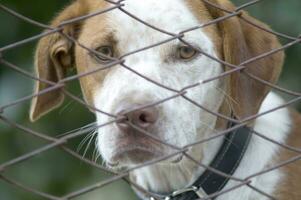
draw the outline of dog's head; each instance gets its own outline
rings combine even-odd
[[[185,32],[181,40],[175,39],[140,52],[123,57],[124,63],[80,77],[82,90],[86,101],[89,105],[116,116],[122,116],[118,122],[100,128],[98,138],[99,151],[106,162],[111,163],[117,163],[121,166],[127,166],[150,160],[158,156],[163,156],[172,152],[172,148],[159,142],[155,138],[174,146],[182,147],[199,140],[223,126],[221,121],[214,115],[206,111],[218,112],[229,117],[232,113],[239,120],[256,113],[269,90],[267,86],[253,79],[249,75],[255,76],[265,81],[273,83],[277,80],[282,67],[283,53],[277,53],[247,64],[245,69],[241,72],[235,72],[228,76],[188,89],[185,97],[177,97],[163,103],[151,106],[145,106],[170,97],[175,94],[168,87],[178,91],[189,85],[217,76],[231,68],[209,58],[206,54],[231,64],[238,65],[251,58],[279,47],[277,39],[272,35],[251,25],[237,17],[231,17],[205,27]],[[167,0],[163,1],[151,0],[128,0],[122,2],[124,9],[134,15],[130,16],[117,9],[63,26],[62,33],[54,33],[43,38],[39,43],[36,54],[36,70],[39,78],[53,82],[57,82],[63,79],[68,68],[75,67],[79,75],[108,65],[111,60],[107,57],[119,58],[130,52],[146,47],[171,38],[171,36],[163,33],[135,19],[136,17],[151,25],[175,34],[225,16],[228,14],[199,0]],[[105,1],[78,0],[64,10],[52,23],[54,27],[67,20],[109,8],[115,6]],[[33,121],[37,119],[62,103],[64,96],[62,90],[58,89],[36,97],[33,101],[30,116]],[[212,0],[210,2],[231,11],[236,9],[228,0]],[[99,112],[95,112],[99,126],[112,120],[112,118]],[[253,18],[243,11],[242,16],[249,21],[263,27],[267,27]],[[39,82],[36,86],[36,91],[39,92],[50,87],[47,83]],[[76,40],[76,44],[63,33]],[[101,53],[97,55],[86,49]],[[195,104],[202,106],[207,109],[198,108]],[[159,87],[160,84],[168,88]]]

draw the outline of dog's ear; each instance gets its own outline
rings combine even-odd
[[[230,78],[230,91],[233,101],[232,106],[234,114],[238,119],[243,119],[257,113],[263,101],[270,89],[269,87],[251,78],[247,75],[247,73],[274,84],[278,79],[283,64],[284,54],[283,52],[279,52],[268,56],[246,65],[243,65],[248,67],[240,72],[233,73]],[[240,64],[247,60],[280,47],[280,44],[277,38],[272,34],[266,32],[250,24],[235,16],[222,21],[217,24],[223,43],[223,59],[227,62],[236,65]],[[227,0],[210,0],[213,4],[230,11],[235,11],[235,8],[233,4]],[[209,11],[214,19],[227,15],[227,13],[209,4],[205,3]],[[261,27],[268,28],[267,26],[250,16],[246,12],[242,12],[242,16],[251,22]],[[232,68],[226,67],[226,71]]]
[[[74,49],[74,45],[67,37],[63,36],[63,34],[56,32],[45,37],[40,40],[38,44],[35,56],[35,70],[38,78],[52,82],[56,83],[64,77],[67,69],[73,66]],[[31,121],[35,121],[50,111],[57,107],[61,105],[64,99],[64,95],[60,89],[56,89],[43,94],[33,98],[30,111],[30,117]],[[58,15],[50,25],[55,28],[63,22],[67,20],[71,19],[87,14],[88,10],[87,6],[84,2],[86,1],[76,1],[64,10]],[[81,22],[77,22],[64,26],[62,31],[63,33],[76,39],[80,31]],[[52,86],[42,81],[37,81],[35,88],[35,92],[37,93],[42,91]]]

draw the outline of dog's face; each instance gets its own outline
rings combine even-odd
[[[190,85],[221,74],[229,68],[224,66],[198,51],[233,64],[239,64],[249,58],[260,54],[278,46],[277,40],[266,33],[255,29],[232,18],[210,26],[186,32],[183,37],[184,43],[177,39],[131,55],[124,57],[124,65],[119,65],[85,76],[80,79],[85,99],[91,106],[116,116],[121,116],[121,121],[100,128],[98,135],[98,145],[100,153],[106,162],[120,166],[130,166],[172,153],[174,149],[157,141],[158,139],[175,146],[182,147],[206,137],[217,128],[217,117],[193,104],[182,97],[178,97],[160,104],[139,109],[136,108],[160,101],[176,94],[165,88],[160,87],[157,83],[176,90],[180,90]],[[81,45],[101,53],[106,56],[92,54],[80,45],[75,45],[63,36],[57,33],[41,40],[37,51],[36,62],[39,77],[55,82],[63,78],[65,69],[73,64],[80,75],[105,66],[109,63],[107,56],[117,58],[128,53],[165,40],[171,37],[140,22],[117,9],[110,12],[87,19],[83,22],[66,26],[63,32],[78,40]],[[234,73],[228,78],[219,79],[187,90],[186,96],[212,112],[220,112],[226,116],[232,112],[238,119],[256,113],[268,90],[265,86],[240,73]],[[207,6],[200,1],[186,0],[167,0],[163,1],[151,0],[142,1],[138,0],[126,0],[123,8],[145,22],[169,32],[177,34],[187,29],[204,24],[218,17],[223,17],[225,13]],[[274,82],[278,79],[283,55],[279,53],[267,59],[263,59],[249,65],[247,72],[267,81]],[[65,20],[108,8],[112,5],[103,1],[76,1],[64,11],[52,24],[57,25]],[[31,114],[31,119],[36,119],[61,103],[63,96],[62,91],[53,91],[34,99]],[[101,125],[111,121],[111,117],[96,111],[97,124]],[[217,4],[222,4],[231,10],[235,9],[232,4],[213,1]],[[39,83],[37,87],[37,92],[47,88],[47,84]],[[202,155],[203,149],[198,149],[198,154]],[[147,77],[148,81],[140,75]],[[223,108],[224,104],[229,109]],[[142,132],[148,132],[149,136]]]
[[[177,40],[172,41],[125,58],[125,65],[154,81],[174,89],[179,90],[189,85],[197,83],[201,80],[220,74],[223,70],[221,65]],[[183,98],[176,98],[159,105],[129,114],[133,123],[157,138],[170,144],[181,147],[201,139],[199,132],[214,128],[214,118],[208,113],[200,109],[196,109],[194,105]],[[176,94],[145,79],[120,65],[106,71],[104,76],[95,79],[96,88],[93,97],[93,104],[101,110],[117,115],[122,112],[129,111],[137,107],[160,101]],[[86,39],[90,35],[94,35],[88,47],[95,49],[100,48],[110,48],[116,58],[127,53],[165,40],[171,37],[154,30],[119,11],[115,11],[106,15],[107,25],[101,29],[86,29],[81,36]],[[141,162],[172,153],[172,149],[143,134],[133,127],[123,127],[119,123],[106,126],[99,129],[98,138],[99,149],[102,156],[109,163],[118,163],[122,166]],[[184,2],[179,0],[155,1],[131,1],[125,2],[125,9],[134,14],[146,22],[158,27],[164,27],[167,31],[177,33],[188,28],[196,26],[200,23]],[[217,111],[223,99],[223,84],[219,81],[214,81],[209,84],[189,90],[187,96],[213,111]],[[184,39],[196,48],[216,57],[216,53],[213,41],[208,37],[204,31],[198,30],[186,33]],[[102,63],[89,56],[87,52],[79,50],[85,55],[86,64],[82,62],[81,66],[99,67]],[[100,125],[110,121],[110,117],[96,112],[98,125]],[[96,18],[91,20],[92,26],[100,21]],[[155,12],[148,13],[149,8],[153,8]],[[103,35],[102,29],[108,30]],[[113,39],[113,43],[107,39]],[[178,22],[173,24],[174,19]]]

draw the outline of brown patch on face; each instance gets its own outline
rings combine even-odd
[[[35,56],[35,66],[37,77],[41,79],[55,83],[65,78],[67,69],[73,67],[75,55],[74,54],[75,44],[62,34],[55,32],[55,33],[45,36],[39,41]],[[35,121],[55,108],[60,106],[64,99],[64,94],[60,88],[55,90],[52,90],[42,95],[33,98],[30,113],[30,120]],[[59,26],[62,22],[83,16],[88,14],[96,9],[100,9],[105,7],[105,2],[101,1],[83,0],[77,0],[67,7],[52,21],[51,26],[55,27]],[[76,40],[77,40],[81,33],[82,27],[85,21],[80,20],[63,26],[62,33]],[[40,92],[52,86],[50,84],[41,81],[36,83],[35,92]]]
[[[212,16],[210,14],[205,6],[201,1],[191,0],[187,0],[186,2],[189,8],[197,19],[199,20],[200,24],[205,24],[213,20]],[[212,24],[210,25],[205,27],[201,29],[201,30],[205,32],[205,33],[212,41],[215,47],[215,51],[217,55],[221,60],[222,58],[222,47],[221,36],[216,24]]]
[[[284,52],[278,52],[278,53],[259,59],[251,63],[247,64],[247,68],[243,70],[244,74],[241,71],[233,73],[229,76],[230,81],[227,85],[230,97],[235,101],[231,102],[232,111],[237,119],[244,119],[257,113],[263,101],[270,90],[268,86],[250,78],[246,73],[259,78],[265,81],[275,84],[280,74],[282,67],[284,56]],[[235,16],[216,23],[217,32],[221,37],[222,41],[219,41],[222,48],[217,48],[221,54],[224,61],[233,65],[239,65],[244,62],[255,57],[268,52],[281,46],[276,36],[271,34],[245,22],[238,17]],[[189,1],[193,8],[200,9],[199,15],[206,19],[206,15],[202,14],[203,10],[207,10],[214,20],[220,18],[227,16],[227,14],[219,9],[204,3],[199,3],[193,0]],[[210,2],[233,12],[236,8],[229,0],[211,0]],[[242,12],[241,14],[245,19],[266,29],[270,29],[268,26],[252,17],[246,12]],[[226,66],[224,70],[230,70],[230,67]],[[215,38],[214,34],[210,37]]]
[[[215,19],[213,19],[213,18],[206,7],[202,1],[191,0],[187,0],[186,2],[189,8],[200,23],[201,24],[205,24]],[[216,24],[211,24],[201,29],[211,40],[214,44],[215,52],[219,59],[223,60],[223,51],[221,35],[219,30]],[[227,99],[227,97],[226,97],[219,110],[219,114],[220,113],[226,116],[230,116],[231,114],[231,108],[229,107],[230,103],[231,100]],[[221,118],[218,118],[216,124],[216,129],[219,130],[225,129],[227,126],[228,121]],[[226,94],[228,95],[230,94],[228,85],[230,85],[229,83],[229,79],[225,78],[226,87],[225,88]]]
[[[113,46],[114,48],[116,42],[113,36],[114,30],[111,29],[107,20],[106,13],[98,16],[88,19],[83,26],[79,40],[80,43],[89,48],[95,50],[101,46]],[[105,76],[108,72],[110,68],[104,70],[100,70],[87,76],[80,78],[81,87],[85,98],[89,105],[94,105],[93,98],[94,100],[95,91],[100,88]],[[98,62],[94,54],[79,46],[77,46],[75,55],[76,59],[76,63],[77,69],[78,74],[82,74],[91,71],[103,68],[107,63]],[[100,9],[104,9],[108,6],[103,5]]]

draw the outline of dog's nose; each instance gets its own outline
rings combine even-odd
[[[139,127],[140,128],[146,129],[154,125],[158,119],[158,112],[156,108],[154,107],[147,108],[141,109],[136,109],[140,106],[138,105],[131,105],[133,106],[129,106],[126,108],[124,107],[120,109],[117,113],[117,115],[121,117],[121,120],[116,123],[119,129],[123,131],[127,131],[132,128],[130,124],[132,124]]]

